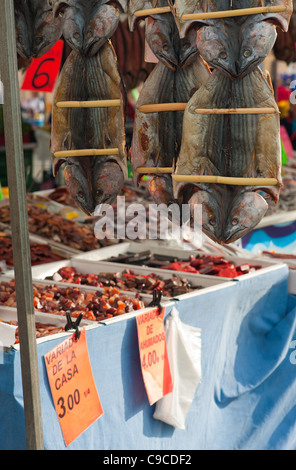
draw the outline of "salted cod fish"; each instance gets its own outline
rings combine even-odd
[[[232,80],[217,70],[212,73],[207,83],[196,92],[188,103],[184,115],[182,143],[175,173],[177,175],[209,175],[235,177],[247,177],[276,178],[278,182],[277,186],[244,186],[198,183],[194,184],[174,181],[174,194],[180,205],[190,203],[193,211],[195,204],[202,204],[202,225],[204,233],[220,244],[232,242],[246,234],[255,227],[266,213],[268,205],[265,199],[270,198],[277,204],[281,185],[281,163],[280,122],[278,110],[270,84],[259,68],[258,68],[241,79]],[[244,115],[202,115],[195,112],[196,108],[229,108],[270,107],[275,109],[276,114]]]
[[[232,77],[241,77],[253,70],[265,59],[272,49],[276,41],[277,35],[277,27],[284,31],[288,30],[290,20],[293,9],[292,0],[204,0],[200,1],[176,0],[175,5],[177,23],[181,38],[191,28],[197,29],[197,46],[201,55],[210,66],[217,68]],[[286,6],[286,12],[250,15],[228,18],[181,21],[182,14],[197,13],[266,6],[279,6]]]
[[[100,48],[107,40],[111,38],[117,27],[120,19],[120,15],[126,8],[126,0],[116,0],[112,1],[106,0],[53,0],[53,13],[55,18],[61,17],[63,21],[63,35],[66,41],[72,49],[75,49],[85,55],[91,56],[95,55]]]
[[[146,114],[140,111],[139,107],[145,104],[183,102],[187,103],[192,95],[209,77],[209,72],[208,68],[199,57],[195,44],[195,32],[189,33],[187,37],[180,40],[173,16],[169,13],[155,16],[147,19],[146,34],[147,41],[159,61],[154,69],[145,82],[137,102],[132,143],[130,153],[130,160],[135,184],[138,185],[143,175],[136,172],[137,167],[173,167],[180,148],[182,133],[183,111],[158,112]],[[168,205],[174,202],[171,173],[153,177],[149,185],[149,190],[156,204],[164,203]]]
[[[16,41],[17,53],[24,59],[37,58],[43,55],[59,40],[62,35],[62,22],[60,17],[54,18],[50,0],[14,0],[15,25],[16,33]]]
[[[61,165],[66,162],[64,173],[66,183],[72,196],[83,210],[88,214],[92,214],[97,206],[102,203],[111,204],[121,189],[127,176],[127,161],[125,137],[125,115],[126,99],[124,87],[117,66],[116,56],[111,43],[105,43],[96,55],[91,57],[85,57],[76,51],[72,51],[65,63],[59,78],[53,104],[53,115],[51,139],[51,148],[54,176],[56,176]],[[63,108],[56,106],[59,101],[73,101],[104,100],[107,99],[120,99],[120,107],[96,108]],[[54,157],[54,152],[66,150],[117,148],[119,155],[101,156],[91,156],[58,158]]]

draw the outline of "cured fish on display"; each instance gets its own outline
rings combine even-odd
[[[281,167],[280,124],[279,113],[270,84],[259,67],[242,79],[231,80],[216,69],[208,80],[191,98],[184,113],[182,144],[176,168],[175,175],[208,176],[257,179],[258,183],[239,185],[209,184],[204,182],[196,183],[174,180],[175,197],[182,203],[203,204],[203,230],[210,238],[220,243],[229,243],[239,238],[257,225],[267,211],[268,205],[265,199],[270,197],[274,202],[278,202],[281,183]],[[250,109],[259,108],[259,113],[241,114],[202,114],[203,110],[220,109]],[[277,181],[276,185],[268,186],[269,179]],[[263,113],[265,109],[269,110],[268,114]]]
[[[123,186],[126,175],[126,159],[124,114],[126,97],[120,75],[117,69],[117,63],[115,54],[111,45],[106,42],[94,57],[86,57],[73,50],[65,63],[59,78],[54,100],[51,142],[51,151],[53,158],[53,172],[56,176],[60,166],[65,163],[65,180],[71,195],[83,210],[88,214],[92,214],[97,206],[102,203],[112,203]],[[62,107],[64,101],[77,102],[86,102],[94,100],[113,100],[118,100],[119,105],[110,107]],[[83,156],[71,156],[71,151],[85,151]],[[102,154],[98,156],[94,155],[94,149],[100,149]],[[61,154],[56,152],[66,152]]]
[[[191,32],[184,39],[180,39],[173,16],[169,13],[150,17],[146,21],[146,39],[153,52],[159,61],[145,83],[143,87],[137,102],[132,143],[130,155],[131,165],[134,175],[134,180],[137,185],[145,173],[145,167],[171,168],[174,166],[179,153],[182,135],[183,117],[184,111],[172,111],[145,113],[141,110],[146,104],[175,103],[187,103],[191,96],[209,77],[209,70],[199,56],[195,43],[195,32]],[[150,183],[149,188],[155,202],[169,204],[174,202],[171,174],[155,175]],[[136,170],[142,167],[141,174]],[[150,174],[148,168],[146,174]]]

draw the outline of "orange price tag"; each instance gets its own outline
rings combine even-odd
[[[97,391],[92,372],[89,357],[87,345],[85,328],[82,327],[79,339],[75,341],[75,334],[69,337],[50,351],[44,356],[49,382],[54,403],[65,442],[67,446],[81,434],[97,419],[103,414],[103,411]]]
[[[158,308],[154,308],[148,312],[140,315],[136,316],[137,324],[138,338],[141,366],[143,378],[150,405],[151,405],[173,390],[173,384],[169,364],[166,342],[164,324],[164,307],[160,315]]]

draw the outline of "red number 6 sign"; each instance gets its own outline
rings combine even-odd
[[[63,47],[63,41],[59,40],[48,52],[38,59],[34,59],[29,67],[26,72],[23,83],[21,87],[22,90],[27,90],[43,92],[52,92],[54,88],[56,80],[58,76],[61,62]]]

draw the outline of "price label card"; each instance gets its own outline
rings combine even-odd
[[[23,83],[21,87],[22,90],[28,90],[38,92],[52,92],[54,88],[55,84],[57,78],[59,73],[62,56],[63,48],[63,41],[59,40],[50,50],[38,59],[34,59],[29,67],[26,72]]]
[[[166,342],[164,324],[164,316],[165,308],[159,315],[159,308],[154,308],[148,312],[137,316],[137,323],[138,339],[142,374],[150,405],[151,405],[173,390],[173,384],[169,364]]]
[[[89,357],[86,339],[86,332],[82,327],[80,336],[78,340],[75,339],[75,334],[69,337],[50,351],[44,356],[50,387],[55,407],[64,438],[65,442],[67,446],[81,434],[96,420],[103,414],[103,411],[97,391],[92,372]]]

